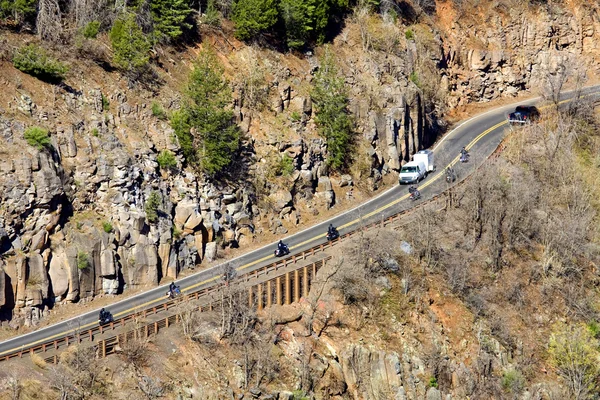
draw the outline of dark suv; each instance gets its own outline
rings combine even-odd
[[[540,117],[540,113],[538,109],[534,106],[517,106],[514,112],[508,115],[508,120],[511,125],[518,124],[525,124],[533,122]]]

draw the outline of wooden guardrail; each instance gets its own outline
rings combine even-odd
[[[25,354],[43,353],[76,343],[80,343],[84,340],[94,341],[94,336],[105,332],[114,330],[120,327],[125,327],[127,323],[161,312],[170,310],[181,302],[182,298],[166,301],[159,305],[148,308],[121,318],[103,326],[97,326],[80,332],[75,329],[69,334],[63,337],[7,354],[0,357],[0,361],[6,361],[16,357],[21,357]],[[403,210],[379,221],[362,226],[350,232],[341,235],[338,239],[319,244],[285,259],[280,260],[237,277],[235,282],[247,282],[251,279],[258,279],[262,276],[274,274],[284,268],[304,260],[318,253],[323,252],[353,237],[361,231],[366,231],[379,227],[385,227],[396,222],[403,216],[438,200],[446,192],[443,192],[409,209]],[[100,341],[100,355],[110,354],[114,350],[114,346],[127,338],[135,329]],[[215,293],[222,287],[223,283],[215,282],[212,286],[200,289],[194,292],[183,295],[183,301],[197,300]],[[149,334],[156,333],[160,329],[178,322],[178,315],[176,314],[140,328]],[[263,304],[259,304],[259,308],[272,305],[272,299],[265,299]],[[501,143],[491,157],[497,156],[503,147]],[[464,180],[453,186],[463,185]],[[286,296],[293,292],[288,289]],[[54,355],[49,361],[56,360]]]

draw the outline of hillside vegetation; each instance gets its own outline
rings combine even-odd
[[[54,367],[35,357],[0,370],[0,397],[14,399],[257,398],[266,399],[592,399],[600,397],[600,316],[598,307],[600,122],[598,106],[586,97],[560,107],[560,91],[593,83],[600,71],[600,6],[592,2],[436,0],[379,1],[307,0],[0,0],[0,141],[0,335],[9,338],[128,293],[174,280],[356,205],[397,180],[397,173],[416,151],[430,147],[464,116],[518,97],[541,95],[546,106],[538,123],[512,130],[495,154],[477,172],[438,201],[414,211],[394,229],[366,231],[338,251],[313,282],[311,293],[298,304],[259,311],[239,300],[248,296],[226,288],[221,294],[225,308],[201,315],[181,306],[182,324],[149,341],[134,340],[106,359],[97,359],[92,350],[72,346]]]

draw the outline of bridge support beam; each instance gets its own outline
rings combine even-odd
[[[308,276],[309,270],[308,272],[308,267],[305,266],[303,269],[303,297],[307,298],[309,293],[309,286],[308,288],[309,282]]]
[[[297,268],[294,272],[294,294],[293,299],[294,297],[294,302],[298,302],[300,297],[300,284],[299,271]]]
[[[267,307],[271,307],[272,303],[272,281],[270,280],[268,281],[267,282],[267,286],[266,301],[266,305]]]
[[[263,285],[264,284],[260,283],[258,285],[258,292],[257,297],[258,295],[258,301],[257,308],[259,311],[263,309]]]
[[[276,305],[282,305],[282,301],[281,284],[281,277],[277,277],[276,280]]]
[[[285,275],[285,305],[289,305],[291,302],[291,283],[290,274],[288,271]]]

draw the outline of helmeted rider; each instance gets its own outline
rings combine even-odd
[[[467,155],[468,153],[468,152],[464,146],[463,146],[460,152],[461,156],[463,156],[463,157]]]
[[[286,246],[281,239],[278,244],[278,248],[280,251],[284,251],[286,247]]]
[[[336,230],[334,226],[331,223],[328,228],[328,232],[330,235],[334,234]]]
[[[101,321],[105,321],[107,319],[107,315],[108,313],[103,307],[100,311],[99,316],[99,318]]]
[[[413,185],[411,185],[408,190],[411,195],[412,198],[416,198],[420,197],[420,193],[418,189]]]
[[[175,293],[176,287],[174,280],[173,282],[171,282],[169,286],[169,290],[171,293]]]

